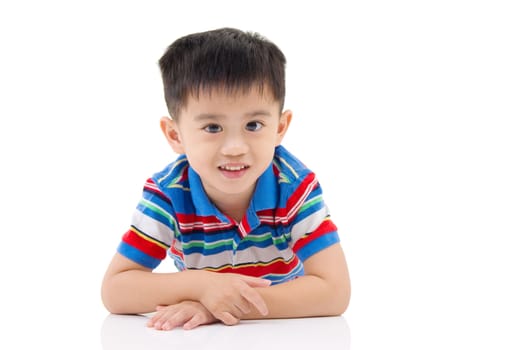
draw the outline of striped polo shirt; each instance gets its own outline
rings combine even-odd
[[[199,176],[190,166],[185,155],[179,156],[177,160],[146,181],[141,199],[134,213],[130,228],[123,236],[117,251],[122,255],[150,269],[155,269],[168,254],[173,259],[177,270],[194,269],[236,273],[269,279],[274,284],[285,282],[304,274],[303,262],[314,254],[338,242],[339,238],[336,227],[330,218],[328,209],[323,200],[321,187],[314,174],[282,146],[278,146],[271,164],[258,180],[251,202],[243,219],[239,223],[219,211],[206,195]]]

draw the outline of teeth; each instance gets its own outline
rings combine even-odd
[[[219,167],[224,170],[233,171],[239,171],[248,167],[243,165],[239,166],[232,166],[227,165]]]

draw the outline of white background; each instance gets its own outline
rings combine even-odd
[[[99,348],[99,329],[107,314],[99,299],[100,280],[138,201],[144,180],[174,158],[158,128],[158,119],[166,113],[157,62],[167,46],[178,37],[193,32],[228,26],[259,32],[277,44],[287,56],[287,107],[294,111],[294,120],[284,143],[318,174],[347,254],[353,286],[352,302],[347,314],[353,349],[410,348],[489,348],[526,349],[528,324],[528,124],[528,14],[523,1],[355,1],[293,2],[268,0],[259,2],[243,1],[13,1],[0,4],[0,107],[1,197],[1,279],[2,341],[15,340],[11,348],[31,344],[75,344],[79,348]]]

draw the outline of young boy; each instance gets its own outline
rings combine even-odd
[[[190,329],[201,325],[220,321],[228,325],[237,324],[241,319],[321,316],[342,314],[346,309],[351,295],[347,266],[335,226],[331,220],[315,175],[280,144],[290,124],[293,112],[283,109],[285,93],[285,57],[278,47],[257,34],[225,28],[181,37],[169,47],[159,62],[164,84],[165,97],[170,116],[161,119],[161,128],[171,148],[180,156],[163,170],[147,180],[129,230],[124,235],[102,283],[103,304],[112,313],[146,313],[156,311],[147,325],[164,331],[178,327]],[[168,253],[179,271],[174,273],[152,273]]]

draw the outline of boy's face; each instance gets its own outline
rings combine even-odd
[[[185,154],[191,166],[200,176],[205,190],[214,203],[225,201],[227,196],[245,201],[249,200],[259,177],[271,163],[275,147],[280,144],[291,120],[291,111],[279,112],[279,102],[273,100],[268,92],[261,93],[256,89],[252,89],[248,92],[234,94],[215,89],[211,94],[203,93],[197,98],[189,95],[186,107],[181,110],[177,122],[165,117],[161,122],[162,128],[171,146],[176,153]]]

